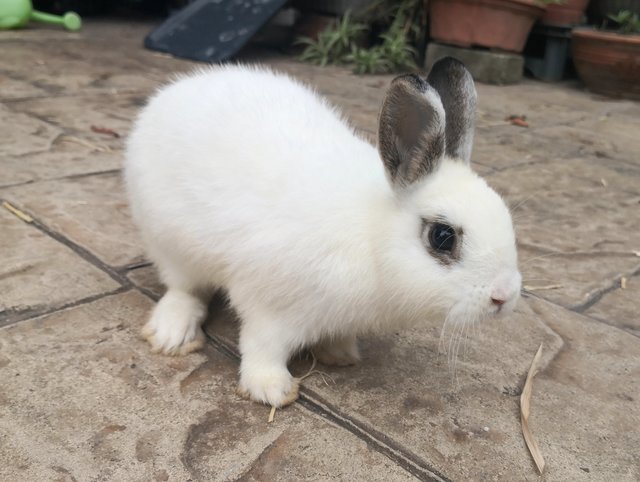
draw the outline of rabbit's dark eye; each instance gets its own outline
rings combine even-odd
[[[440,223],[434,223],[431,227],[429,233],[429,242],[432,248],[439,252],[451,253],[454,249],[456,244],[456,232],[454,228],[448,225]]]

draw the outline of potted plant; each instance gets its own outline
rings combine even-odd
[[[552,25],[576,25],[582,22],[585,12],[589,3],[589,0],[565,0],[552,3],[549,4],[546,11],[541,20],[543,24]]]
[[[640,0],[591,0],[588,11],[589,17],[594,23],[599,23],[606,19],[611,12],[619,12],[623,10],[628,10],[636,13],[640,13]]]
[[[426,20],[424,0],[378,0],[372,2],[369,9],[365,11],[368,15],[368,19],[355,20],[349,11],[313,37],[300,37],[297,42],[305,47],[299,59],[322,66],[329,64],[351,65],[356,74],[376,74],[414,70],[419,56],[418,48],[421,40],[420,33],[425,32]]]
[[[536,21],[544,15],[547,3],[557,3],[558,0],[430,0],[430,19],[431,37],[440,42],[464,47],[479,46],[519,53],[523,50],[530,31]]]
[[[607,23],[604,29],[583,28],[575,28],[572,33],[573,39],[573,60],[579,76],[591,91],[610,96],[640,100],[640,15],[629,11],[622,11],[615,15],[609,15],[609,19],[617,26],[613,29],[609,28]]]

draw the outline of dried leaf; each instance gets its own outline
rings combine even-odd
[[[3,201],[2,206],[16,216],[25,222],[30,223],[34,221],[32,217],[15,207],[7,201]]]
[[[533,458],[539,473],[542,474],[545,464],[542,454],[530,430],[528,423],[530,412],[530,404],[532,393],[532,382],[534,377],[537,373],[537,365],[541,356],[543,344],[541,344],[535,355],[529,370],[520,399],[522,432],[527,446]]]
[[[510,115],[510,116],[505,119],[505,120],[509,121],[512,125],[514,125],[522,127],[529,127],[529,125],[527,121],[526,120],[526,116],[522,115]]]
[[[111,136],[115,138],[119,138],[120,134],[113,130],[113,129],[91,125],[91,130],[94,132]]]

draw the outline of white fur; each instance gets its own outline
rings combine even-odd
[[[302,347],[321,343],[325,352],[329,340],[337,339],[335,356],[357,357],[356,334],[383,327],[393,328],[451,316],[483,318],[496,311],[489,298],[495,290],[506,293],[510,309],[520,292],[514,237],[510,216],[500,197],[463,163],[446,158],[431,175],[398,193],[390,185],[376,149],[358,137],[330,106],[309,89],[288,77],[255,68],[231,66],[202,71],[163,88],[142,112],[131,135],[127,152],[126,179],[132,211],[152,259],[169,291],[156,308],[144,332],[156,349],[169,353],[181,352],[181,348],[198,340],[203,315],[199,301],[218,288],[224,288],[242,320],[240,347],[242,355],[240,388],[255,399],[276,406],[289,402],[297,386],[286,367],[290,355]],[[445,216],[465,230],[461,261],[444,267],[427,252],[420,238],[421,216]],[[168,296],[175,300],[162,305]]]

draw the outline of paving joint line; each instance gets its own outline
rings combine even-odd
[[[62,133],[61,135],[69,135],[68,129],[63,126],[59,122],[51,120],[44,115],[21,110],[17,110],[13,108],[14,102],[7,102],[6,100],[2,102],[12,113],[17,114],[22,114],[26,116],[31,117],[40,121],[46,124],[54,127],[59,129]],[[59,135],[51,142],[51,146],[55,141],[60,135]],[[49,150],[46,149],[38,152],[45,152]]]
[[[115,269],[122,274],[148,267],[153,266],[153,262],[149,261],[139,261],[141,262],[136,262],[128,265],[124,265],[116,267]]]
[[[386,435],[353,419],[340,411],[324,400],[313,391],[307,388],[302,387],[296,403],[311,412],[346,430],[362,440],[375,450],[388,458],[405,470],[419,479],[430,482],[449,482],[450,480],[422,460],[416,455],[403,448]],[[205,331],[205,335],[211,344],[221,353],[236,362],[240,361],[240,356],[234,346],[216,336]]]
[[[31,179],[30,180],[0,185],[0,189],[5,189],[17,187],[35,183],[36,182],[38,181]]]
[[[87,249],[72,241],[62,234],[50,228],[24,209],[20,208],[20,211],[29,214],[31,221],[21,220],[26,223],[33,226],[51,238],[66,246],[90,264],[104,272],[123,287],[131,288],[133,285],[129,279],[104,262]],[[5,201],[9,202],[12,206],[17,207],[17,204],[5,199],[0,198],[0,204]]]
[[[609,286],[595,291],[590,297],[589,299],[582,303],[568,307],[570,310],[581,314],[596,304],[607,294],[621,288],[621,282],[622,278],[626,278],[635,277],[640,275],[640,268],[638,268],[634,271],[627,274],[622,274],[616,277]]]
[[[31,184],[64,180],[71,180],[88,177],[106,175],[115,174],[120,172],[123,170],[120,168],[115,168],[113,169],[73,174],[66,175],[62,176],[38,179],[33,179],[26,181],[17,182],[12,184],[0,185],[0,189],[6,189],[19,187]]]
[[[581,313],[581,315],[586,317],[595,322],[600,323],[612,328],[620,330],[630,335],[640,338],[640,333],[636,333],[631,327],[623,327],[616,325],[609,321],[605,319],[585,313]]]
[[[362,440],[375,450],[388,458],[394,463],[419,479],[430,482],[449,482],[450,480],[436,470],[432,468],[418,457],[402,448],[385,435],[378,433],[371,433],[375,431],[352,419],[327,403],[311,390],[302,387],[299,399],[295,402],[309,411],[341,427]],[[240,362],[240,356],[235,347],[216,336],[204,331],[206,337],[213,348],[235,362]],[[135,284],[134,288],[154,301],[158,301],[160,297]]]
[[[20,322],[54,314],[68,309],[73,308],[99,300],[107,297],[124,293],[131,290],[131,287],[120,286],[116,289],[111,291],[96,294],[77,300],[73,301],[57,306],[39,310],[31,308],[27,308],[23,310],[12,311],[8,310],[4,312],[0,313],[0,329]],[[10,315],[14,315],[12,318]]]
[[[64,176],[43,180],[42,181],[68,180],[73,180],[96,176],[110,175],[122,172],[122,168],[113,168],[115,169],[110,169],[98,171],[87,172],[83,173],[71,174]]]
[[[534,292],[523,290],[523,297],[528,296],[544,301],[557,307],[583,316],[594,322],[600,323],[629,335],[640,338],[640,336],[634,332],[616,325],[604,319],[599,318],[583,312],[577,311],[567,306],[565,306],[553,300],[544,297]],[[606,294],[616,289],[615,285],[614,287],[605,293],[603,293],[600,299]],[[548,328],[562,338],[559,334],[545,323],[543,322]]]
[[[340,426],[368,444],[408,472],[422,480],[444,482],[450,480],[414,455],[393,443],[380,439],[389,438],[383,434],[372,434],[372,429],[364,426],[327,404],[315,399],[318,395],[304,388],[297,403],[306,409]],[[46,225],[32,216],[33,221],[26,224],[31,224],[45,234],[68,247],[82,258],[108,275],[121,286],[115,290],[94,295],[47,310],[39,312],[28,309],[9,322],[0,322],[0,327],[8,326],[25,320],[48,315],[98,300],[105,297],[123,293],[133,288],[154,301],[160,298],[144,288],[135,285],[120,271],[109,266],[92,253]],[[606,294],[620,287],[620,275],[610,286],[599,291],[589,300],[581,305],[570,307],[566,307],[542,297],[546,301],[561,307],[581,314],[587,309],[595,304]],[[238,361],[240,356],[224,342],[209,334],[205,333],[212,345],[226,356]],[[590,319],[618,328],[595,318],[589,317]],[[636,276],[640,273],[639,269],[628,276]],[[142,262],[142,266],[133,265],[131,269],[147,266]],[[620,330],[633,336],[638,336],[623,329]],[[81,177],[92,174],[80,174]],[[130,270],[125,266],[121,270]],[[539,297],[533,293],[528,294]]]
[[[450,482],[448,478],[427,464],[417,456],[407,451],[386,435],[361,423],[342,413],[327,403],[320,402],[313,391],[306,389],[301,394],[297,402],[308,410],[345,429],[391,460],[399,466],[419,479],[424,481],[435,482]]]
[[[63,88],[54,84],[50,84],[36,80],[30,80],[26,77],[6,69],[0,69],[0,73],[6,76],[13,81],[25,83],[32,87],[42,90],[49,95],[35,96],[28,96],[24,99],[35,98],[37,97],[42,98],[49,98],[65,90]],[[7,100],[16,100],[15,98]],[[18,100],[23,99],[23,98],[18,98]]]

